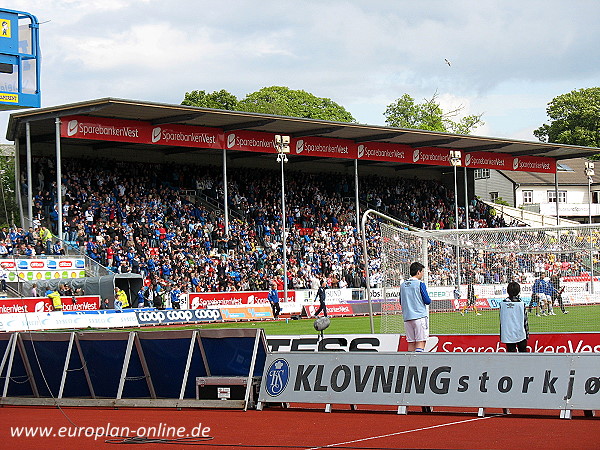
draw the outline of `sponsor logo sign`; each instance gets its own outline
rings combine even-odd
[[[51,299],[46,297],[41,297],[37,298],[14,298],[0,299],[0,314],[19,313],[48,312],[53,311]],[[61,298],[63,306],[63,311],[89,311],[98,310],[100,306],[100,300],[99,296],[81,296],[76,298],[76,302],[73,301],[73,297],[65,297]]]
[[[70,258],[34,259],[28,259],[19,258],[12,260],[0,261],[0,265],[7,270],[12,270],[16,268],[20,270],[30,270],[34,271],[45,270],[52,270],[81,269],[85,269],[85,263],[84,259]]]
[[[10,271],[7,276],[7,280],[11,282],[42,280],[77,278],[85,278],[86,274],[85,270],[81,270],[50,270],[40,271],[30,270]]]
[[[222,316],[222,320],[226,321],[237,320],[265,319],[269,318],[273,318],[272,310],[270,306],[257,306],[225,307],[219,308]]]
[[[270,364],[265,373],[266,389],[270,396],[276,397],[284,391],[290,379],[290,374],[289,365],[286,360],[282,358],[278,358]]]
[[[268,346],[270,351],[275,352],[302,351],[306,352],[325,351],[378,352],[394,352],[399,351],[401,336],[400,334],[376,334],[354,335],[333,335],[327,334],[324,338],[308,336],[304,335],[300,336],[283,336],[279,335],[275,336],[267,337]]]
[[[394,144],[379,142],[370,142],[358,145],[357,154],[358,159],[385,161],[393,162],[410,163],[414,155],[413,148],[406,145]]]
[[[325,352],[308,353],[296,352],[286,354],[284,359],[277,353],[268,353],[259,398],[259,402],[293,402],[327,404],[418,405],[457,407],[467,405],[502,408],[567,409],[595,410],[600,402],[600,380],[596,355],[584,354],[509,354],[455,353],[439,354],[338,352],[334,356]]]
[[[421,164],[443,166],[450,166],[449,153],[449,149],[444,149],[432,147],[425,147],[421,148],[415,149],[414,148],[412,156],[412,161],[417,164]]]
[[[274,142],[274,134],[244,130],[224,133],[218,128],[189,126],[172,124],[155,126],[148,122],[87,116],[68,116],[61,121],[61,137],[150,144],[216,149],[226,149],[257,152],[276,153]],[[408,145],[373,142],[358,144],[352,140],[308,136],[290,140],[290,154],[351,159],[360,159],[444,166],[450,166],[449,148],[425,147],[414,149]],[[463,153],[461,163],[467,167],[534,172],[556,173],[556,162],[552,158],[532,156],[523,156],[515,157],[505,154],[497,154],[490,152]]]
[[[268,305],[268,291],[249,291],[247,292],[223,292],[201,293],[189,293],[189,301],[190,309],[196,309],[209,307],[255,305]],[[294,302],[296,297],[295,291],[288,289],[288,302]],[[283,298],[284,294],[281,290],[279,294],[280,301],[286,303]]]
[[[533,156],[526,156],[514,157],[508,154],[485,152],[474,152],[464,155],[464,165],[469,168],[485,168],[498,170],[519,171],[550,173],[555,173],[556,169],[556,162],[553,158]]]
[[[297,139],[292,139],[290,145],[292,154],[300,155],[326,157],[356,159],[358,151],[356,143],[351,140],[327,138],[304,137]]]
[[[160,325],[178,323],[207,322],[221,320],[221,312],[217,309],[204,309],[202,310],[144,310],[135,312],[138,321],[140,325]]]
[[[32,330],[77,329],[88,328],[104,328],[127,327],[135,327],[139,326],[136,316],[134,312],[130,312],[102,314],[93,314],[78,312],[69,313],[61,312],[37,312],[39,313],[21,314],[8,314],[0,315],[0,330],[9,332],[13,331]]]
[[[241,130],[237,130],[234,132],[226,133],[225,136],[226,148],[232,150],[251,151],[256,152],[277,153],[274,142],[275,138],[275,134],[271,133],[260,132]]]
[[[528,340],[528,350],[532,353],[600,353],[600,336],[596,333],[573,333],[561,334],[550,333],[546,334],[531,334]],[[482,352],[487,353],[506,352],[505,345],[500,342],[498,335],[437,335],[430,337],[426,345],[426,351],[449,353],[467,353]],[[403,340],[400,344],[400,351],[407,351],[407,343]]]
[[[218,149],[222,148],[222,134],[219,129],[214,128],[179,125],[174,125],[170,124],[152,128],[150,135],[150,143],[155,144],[202,148]]]
[[[352,305],[348,304],[327,304],[327,314],[331,316],[339,316],[352,315],[353,313]],[[305,305],[306,312],[309,316],[314,314],[319,307],[319,305]]]
[[[223,148],[223,132],[217,128],[191,126],[171,124],[155,126],[147,122],[130,120],[83,116],[70,116],[64,118],[61,123],[61,137],[112,141],[189,147],[219,149]]]

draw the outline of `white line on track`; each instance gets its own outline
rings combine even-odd
[[[426,427],[419,428],[410,430],[406,430],[398,432],[352,440],[343,442],[336,443],[320,446],[308,448],[305,450],[316,450],[355,443],[360,442],[394,436],[404,434],[415,432],[428,430],[453,425],[461,424],[476,421],[483,420],[506,415],[507,414],[498,414],[496,415],[490,415],[485,417],[481,417],[442,424]]]

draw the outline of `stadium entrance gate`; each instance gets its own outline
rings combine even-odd
[[[421,261],[426,267],[426,282],[432,298],[430,312],[458,314],[470,301],[483,310],[497,308],[497,303],[506,297],[506,286],[509,281],[518,281],[521,285],[521,298],[528,306],[532,299],[532,284],[542,275],[549,277],[552,285],[560,291],[564,291],[560,297],[554,291],[552,297],[554,309],[560,314],[559,299],[572,306],[587,307],[588,314],[582,314],[583,320],[589,320],[587,331],[598,331],[595,311],[600,301],[600,285],[590,282],[599,271],[595,265],[600,243],[600,228],[598,224],[586,225],[484,229],[422,230],[411,227],[374,210],[367,210],[362,217],[363,252],[366,258],[367,295],[372,312],[372,301],[381,301],[381,333],[404,333],[399,298],[399,285],[410,276],[408,272],[411,261]],[[475,334],[484,332],[484,327],[491,320],[498,322],[497,314],[489,320],[478,320],[475,314],[468,314],[453,327],[448,314],[431,314],[433,332],[435,322],[444,322],[446,333]],[[558,321],[539,321],[530,321],[530,332],[550,332],[560,330]],[[376,273],[378,282],[377,290],[371,285]],[[458,294],[453,293],[458,285]],[[373,322],[371,313],[371,326],[373,331]]]

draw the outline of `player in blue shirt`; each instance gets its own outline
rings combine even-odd
[[[409,268],[410,278],[403,283],[400,288],[400,298],[407,342],[408,342],[408,351],[423,352],[429,335],[429,312],[427,307],[431,302],[425,283],[421,281],[424,275],[424,265],[418,262],[413,262]]]

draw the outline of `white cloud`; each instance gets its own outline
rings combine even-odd
[[[543,124],[546,104],[555,96],[574,89],[599,85],[600,69],[594,57],[600,33],[596,23],[600,13],[600,1],[580,0],[575,4],[558,0],[488,0],[425,1],[393,0],[308,0],[301,2],[290,0],[233,1],[181,0],[168,2],[153,0],[5,0],[5,7],[34,13],[42,23],[40,30],[42,54],[42,103],[46,106],[109,96],[179,104],[187,90],[202,89],[208,91],[225,89],[240,97],[265,86],[282,85],[330,98],[347,108],[361,123],[384,124],[383,113],[387,105],[407,92],[418,101],[437,93],[444,109],[463,104],[465,114],[482,114],[486,125],[475,132],[502,137],[514,137]],[[0,113],[0,127],[7,117],[7,113]],[[445,57],[453,63],[450,67],[443,61]]]

